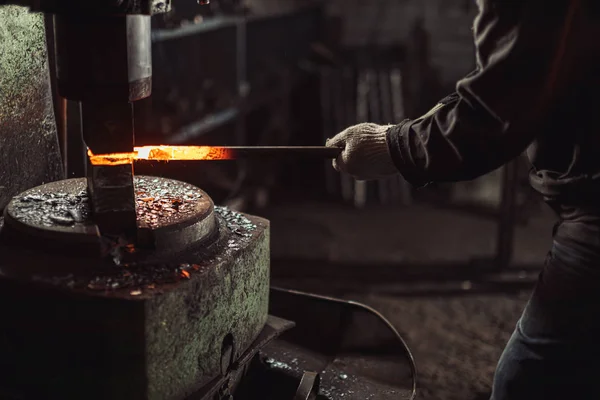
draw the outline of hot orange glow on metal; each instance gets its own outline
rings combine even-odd
[[[178,161],[227,160],[234,160],[236,156],[235,152],[232,148],[207,146],[179,146],[159,145],[157,146],[151,146],[135,147],[133,153],[119,153],[95,155],[88,149],[88,155],[92,165],[119,165],[130,164],[137,160],[160,161]]]

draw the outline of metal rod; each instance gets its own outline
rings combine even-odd
[[[340,155],[343,149],[339,148],[322,146],[241,146],[219,147],[217,145],[217,148],[231,153],[234,159],[242,158],[265,157],[294,157],[296,156],[301,157],[336,158]]]
[[[135,148],[133,153],[114,153],[97,155],[88,149],[88,159],[93,166],[121,165],[129,165],[137,161],[220,161],[253,158],[278,157],[300,157],[335,158],[341,154],[342,149],[323,146],[144,146]]]

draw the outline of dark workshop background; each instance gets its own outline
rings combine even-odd
[[[420,373],[421,400],[487,399],[496,362],[522,309],[549,246],[552,218],[527,186],[527,162],[523,158],[477,181],[451,185],[439,185],[414,192],[400,178],[362,184],[333,173],[329,162],[310,160],[281,160],[243,161],[178,167],[173,164],[135,171],[179,178],[201,186],[219,203],[271,219],[273,284],[360,301],[376,308],[406,337],[415,354]],[[174,12],[153,20],[154,95],[136,108],[136,140],[138,144],[319,145],[349,125],[361,121],[392,123],[421,114],[454,89],[455,81],[472,69],[474,61],[471,25],[477,9],[474,0],[331,0],[323,2],[284,0],[213,1],[213,8],[199,8],[194,1],[174,0]],[[70,175],[81,175],[82,153],[69,154]],[[76,112],[70,112],[70,124],[77,124]]]

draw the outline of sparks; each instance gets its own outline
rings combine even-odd
[[[98,155],[93,154],[88,148],[88,155],[92,165],[106,165],[110,166],[131,164],[135,161],[143,160],[156,161],[176,161],[174,160],[187,161],[216,160],[231,160],[235,159],[235,155],[233,151],[228,148],[223,147],[203,146],[177,146],[160,145],[156,146],[149,146],[135,147],[134,152],[128,153],[118,153]]]

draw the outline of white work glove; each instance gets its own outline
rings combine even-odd
[[[399,173],[393,162],[388,146],[386,136],[386,132],[392,125],[384,126],[371,123],[363,123],[348,128],[334,137],[326,141],[326,146],[343,148],[343,151],[337,159],[333,161],[333,166],[337,171],[346,173],[358,180],[374,180]]]

